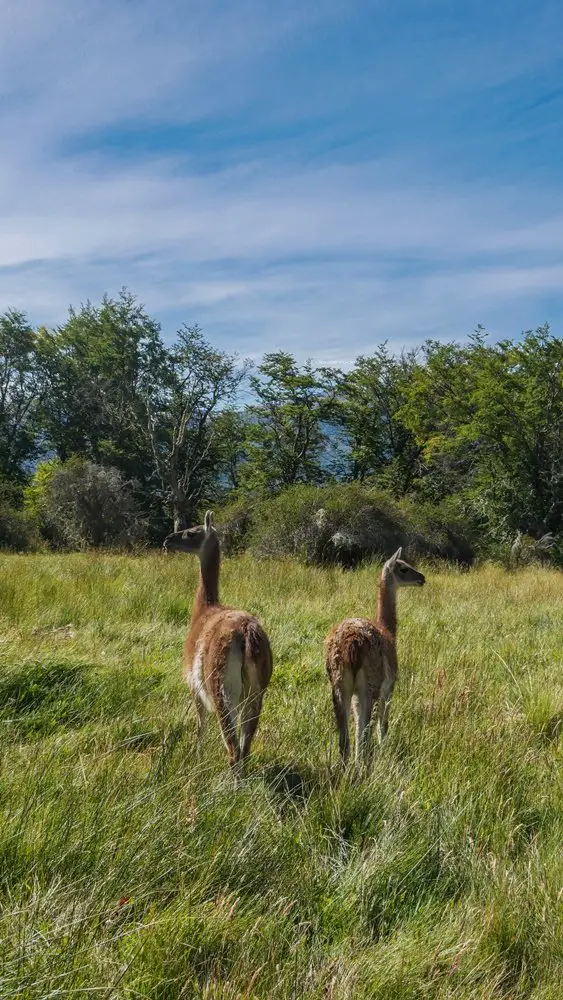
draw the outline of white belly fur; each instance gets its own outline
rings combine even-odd
[[[232,710],[236,711],[241,700],[242,692],[242,666],[243,662],[241,652],[238,646],[232,646],[228,653],[223,682],[223,689],[226,702],[228,707]]]
[[[187,682],[194,695],[202,702],[209,711],[213,711],[213,705],[206,691],[203,679],[203,651],[200,643],[195,648],[195,653],[190,670],[187,675]]]

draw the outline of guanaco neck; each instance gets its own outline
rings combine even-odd
[[[396,586],[391,572],[384,570],[381,579],[379,587],[377,609],[377,617],[376,622],[378,627],[383,629],[391,635],[394,639],[397,633],[396,590]]]
[[[200,578],[198,588],[195,596],[192,614],[193,623],[205,609],[211,606],[219,604],[219,581],[220,559],[220,548],[218,539],[215,534],[211,534],[206,540],[200,553]]]

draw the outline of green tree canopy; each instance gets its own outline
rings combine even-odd
[[[217,453],[214,447],[213,417],[221,405],[233,400],[248,371],[248,362],[239,363],[237,357],[215,349],[205,339],[199,327],[183,327],[179,330],[176,341],[167,354],[166,376],[160,393],[146,394],[146,427],[155,468],[165,504],[170,506],[176,531],[191,520],[201,496],[212,492],[218,464]]]
[[[272,492],[300,482],[320,482],[326,474],[322,464],[323,452],[327,443],[327,431],[324,423],[333,416],[339,375],[330,368],[314,368],[309,361],[300,367],[290,353],[276,352],[266,354],[256,373],[251,376],[250,385],[256,401],[248,406],[248,461],[245,471],[245,482],[248,488]]]
[[[0,317],[0,475],[7,479],[20,480],[24,477],[24,465],[38,454],[38,436],[37,411],[46,389],[37,348],[37,336],[29,324],[24,313],[14,310],[9,310]]]
[[[347,434],[350,448],[350,478],[362,481],[371,476],[383,476],[394,492],[403,493],[409,490],[416,475],[419,452],[414,436],[399,416],[405,401],[406,392],[416,361],[416,353],[412,352],[396,357],[391,354],[386,345],[381,345],[373,355],[358,357],[353,367],[341,380],[338,404],[339,421]]]

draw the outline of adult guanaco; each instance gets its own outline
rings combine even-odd
[[[350,748],[348,721],[351,706],[355,717],[356,729],[355,758],[367,757],[373,708],[377,702],[381,738],[387,733],[390,702],[397,676],[397,653],[396,649],[397,617],[396,605],[398,588],[404,586],[423,586],[426,578],[401,558],[402,547],[384,564],[380,582],[376,619],[349,618],[334,626],[325,640],[325,663],[332,690],[332,699],[339,735],[340,754],[344,762],[348,759]]]
[[[243,770],[259,720],[264,692],[272,675],[272,652],[267,636],[256,616],[221,605],[219,597],[220,541],[213,524],[213,513],[207,510],[203,525],[171,533],[164,540],[163,549],[197,554],[200,562],[200,579],[194,601],[190,626],[185,640],[183,658],[184,676],[194,696],[198,715],[198,746],[202,738],[208,713],[216,714],[232,768],[238,776]]]

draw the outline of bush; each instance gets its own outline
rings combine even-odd
[[[141,515],[131,484],[114,467],[103,467],[87,461],[73,459],[64,464],[55,459],[39,466],[26,493],[26,509],[37,518],[43,535],[53,546],[75,549],[108,546],[129,546],[144,541],[146,534],[146,521]]]
[[[560,564],[561,546],[561,539],[548,532],[538,539],[519,531],[510,549],[508,557],[508,563],[511,568],[518,568],[519,566]]]
[[[349,483],[323,486],[299,486],[288,489],[272,499],[259,501],[251,506],[240,502],[224,509],[218,515],[223,537],[231,547],[235,538],[238,549],[249,546],[257,557],[295,557],[311,564],[336,563],[349,568],[368,558],[389,556],[400,546],[404,547],[407,558],[434,557],[469,566],[474,560],[473,531],[465,521],[453,501],[437,506],[424,505],[408,499],[395,500],[376,486]]]
[[[21,490],[17,485],[0,481],[0,547],[20,551],[26,551],[36,549],[41,545],[36,520],[30,512],[22,509],[22,501]]]
[[[252,512],[247,500],[243,499],[234,501],[221,509],[220,520],[217,526],[223,552],[229,556],[242,552],[248,545],[250,531],[252,527]]]

